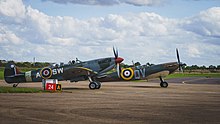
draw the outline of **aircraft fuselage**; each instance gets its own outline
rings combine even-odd
[[[169,62],[171,63],[157,64],[159,65],[147,66],[138,66],[130,68],[126,68],[122,69],[121,73],[120,74],[120,78],[118,77],[117,72],[114,72],[108,75],[107,77],[99,79],[98,80],[103,82],[106,81],[117,81],[117,80],[121,81],[128,80],[126,81],[133,80],[145,80],[153,78],[157,78],[164,77],[172,73],[176,70],[177,70],[179,66],[177,62]]]
[[[36,82],[40,82],[44,79],[58,79],[59,81],[64,80],[71,80],[76,81],[87,80],[87,79],[84,73],[80,76],[76,77],[74,77],[74,73],[73,73],[63,76],[66,71],[69,70],[76,68],[81,68],[86,69],[95,73],[98,74],[98,73],[108,71],[114,68],[115,64],[115,58],[111,57],[107,58],[104,58],[87,61],[71,64],[66,65],[62,66],[52,66],[39,69],[25,72],[15,72],[18,70],[14,63],[8,64],[8,66],[6,66],[4,74],[5,80],[8,83],[15,83]]]

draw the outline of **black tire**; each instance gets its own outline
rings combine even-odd
[[[168,87],[168,83],[166,82],[161,82],[160,85],[161,87],[166,88]]]
[[[13,86],[15,89],[18,85],[19,84],[13,84]]]
[[[101,83],[97,81],[98,82],[95,82],[97,86],[96,85],[96,89],[100,89],[101,87]]]
[[[92,81],[89,85],[89,88],[93,90],[96,89],[97,85],[97,83],[93,82]]]

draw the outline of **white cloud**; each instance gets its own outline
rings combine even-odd
[[[43,0],[46,1],[51,1],[56,3],[65,4],[69,3],[76,4],[92,5],[103,5],[108,6],[120,4],[126,3],[127,4],[138,6],[149,6],[158,5],[162,4],[165,0]]]
[[[49,39],[48,38],[48,43],[52,44],[53,45],[60,45],[65,47],[66,46],[72,46],[76,44],[76,40],[73,38],[66,38],[54,37]]]
[[[53,19],[43,13],[38,11],[39,10],[33,9],[29,6],[27,8],[26,19],[28,22],[30,27],[32,28],[38,33],[45,39],[49,37],[50,37],[51,33],[50,35],[51,30],[50,32],[51,27],[51,23]]]
[[[211,37],[220,37],[220,7],[214,7],[204,11],[200,12],[200,14],[196,16],[188,18],[183,22],[183,28],[189,31],[191,31],[199,35]]]
[[[9,43],[7,44],[15,45],[22,44],[23,43],[22,39],[21,39],[17,36],[12,31],[8,31],[8,30],[2,27],[1,29],[0,27],[0,43],[5,43],[3,44]]]
[[[123,3],[124,1],[125,3],[134,5],[139,6],[150,6],[159,5],[163,3],[165,1],[163,0],[119,0]]]
[[[73,17],[49,16],[29,6],[24,6],[21,0],[13,1],[14,0],[0,1],[0,8],[8,8],[8,10],[0,9],[0,47],[1,59],[5,59],[9,60],[14,59],[20,61],[32,61],[32,57],[36,57],[38,61],[66,62],[70,59],[77,57],[82,60],[87,60],[96,58],[113,56],[112,47],[116,45],[119,49],[119,55],[125,58],[125,62],[131,64],[131,60],[139,61],[143,64],[148,62],[153,63],[159,63],[172,61],[176,61],[175,48],[179,48],[182,61],[188,64],[198,64],[200,65],[219,64],[220,58],[219,46],[220,32],[220,8],[218,7],[211,8],[200,13],[196,16],[182,19],[172,19],[161,16],[155,13],[144,12],[137,14],[121,15],[111,14],[104,17],[96,18],[92,18],[85,20],[80,20]],[[140,4],[148,4],[143,1],[135,1]],[[128,2],[128,0],[124,0],[123,2]]]
[[[23,18],[25,13],[25,7],[21,1],[19,0],[18,1],[16,0],[17,1],[11,0],[1,0],[0,3],[0,14],[3,15],[11,17],[19,18],[17,17]]]
[[[192,44],[188,46],[188,53],[190,57],[196,57],[194,58],[199,57],[200,57],[200,53],[201,54],[198,49],[197,46],[198,45],[194,45]]]

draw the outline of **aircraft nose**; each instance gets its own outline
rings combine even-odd
[[[116,64],[117,63],[121,63],[124,59],[120,57],[119,57],[115,59]]]

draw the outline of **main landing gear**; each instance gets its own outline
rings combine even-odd
[[[160,77],[160,82],[161,80],[160,86],[164,88],[167,88],[168,87],[168,83],[161,78],[163,77]]]
[[[89,88],[93,90],[96,89],[100,89],[101,87],[101,83],[97,81],[92,81],[94,82],[90,82],[89,87]]]
[[[96,89],[100,89],[101,87],[101,83],[99,81],[95,81],[89,76],[88,77],[90,83],[89,86],[89,88],[93,90]],[[88,75],[89,75],[91,75],[89,73],[88,71]]]

